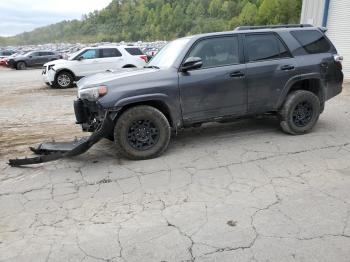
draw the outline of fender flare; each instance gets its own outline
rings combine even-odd
[[[75,81],[76,77],[76,74],[75,76],[74,72],[69,69],[65,68],[62,68],[55,70],[55,74],[54,78],[56,82],[56,79],[59,73],[63,71],[67,71],[67,72],[71,73]]]
[[[296,83],[303,80],[318,80],[320,83],[320,89],[322,97],[324,98],[325,94],[325,86],[324,81],[320,74],[318,73],[309,73],[307,74],[297,75],[289,79],[282,90],[277,101],[276,108],[276,109],[280,108],[283,104],[285,100],[286,97],[293,86]]]
[[[149,94],[134,96],[124,98],[117,101],[114,106],[116,108],[121,108],[129,105],[132,104],[145,102],[158,101],[162,103],[167,107],[169,114],[170,117],[174,127],[176,128],[182,125],[182,120],[180,112],[180,107],[176,106],[173,102],[168,95],[161,93],[156,93],[152,94]]]

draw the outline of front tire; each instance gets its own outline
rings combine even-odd
[[[17,63],[16,68],[18,70],[25,70],[26,68],[26,63],[22,61],[21,61]]]
[[[299,135],[307,133],[311,131],[317,122],[321,111],[320,100],[316,95],[311,92],[303,90],[298,90],[288,95],[286,100],[282,108],[279,112],[280,120],[280,124],[283,131],[289,134],[295,135]]]
[[[114,142],[119,153],[126,158],[133,160],[141,160],[154,158],[162,154],[167,149],[170,139],[171,133],[171,129],[168,121],[164,114],[154,107],[148,106],[136,106],[129,109],[120,116],[115,126],[114,133]]]
[[[54,87],[63,89],[68,88],[74,87],[73,86],[74,79],[72,74],[66,71],[62,71],[64,72],[59,72],[56,77],[54,84]]]

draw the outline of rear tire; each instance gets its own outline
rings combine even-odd
[[[25,70],[26,68],[26,63],[22,61],[18,62],[16,65],[16,69],[19,70]]]
[[[114,142],[119,153],[126,158],[133,160],[141,160],[154,158],[162,154],[167,149],[170,139],[171,133],[171,129],[168,121],[164,114],[154,107],[148,106],[136,106],[129,109],[120,116],[115,126],[114,133]]]
[[[72,74],[66,71],[63,71],[58,73],[55,79],[54,86],[54,87],[63,89],[68,88],[74,87],[73,86],[74,79]]]
[[[283,131],[289,134],[295,135],[299,135],[304,134],[310,132],[317,122],[321,111],[320,102],[319,98],[311,92],[303,90],[298,90],[288,95],[284,104],[282,108],[279,112],[280,122],[281,127]]]

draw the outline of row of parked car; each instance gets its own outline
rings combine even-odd
[[[42,74],[45,83],[49,86],[57,88],[67,88],[72,87],[75,82],[86,76],[108,70],[116,70],[122,68],[141,68],[145,66],[151,57],[149,55],[145,55],[139,47],[126,45],[107,45],[94,47],[87,47],[69,55],[65,60],[60,53],[52,51],[30,51],[14,53],[13,51],[2,51],[0,54],[0,64],[14,69],[23,70],[29,67],[34,67],[43,66]]]

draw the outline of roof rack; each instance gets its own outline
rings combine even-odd
[[[275,25],[257,26],[241,26],[234,29],[238,31],[245,30],[251,30],[264,29],[268,29],[285,28],[299,28],[310,27],[314,27],[310,24],[284,24],[280,25]]]

